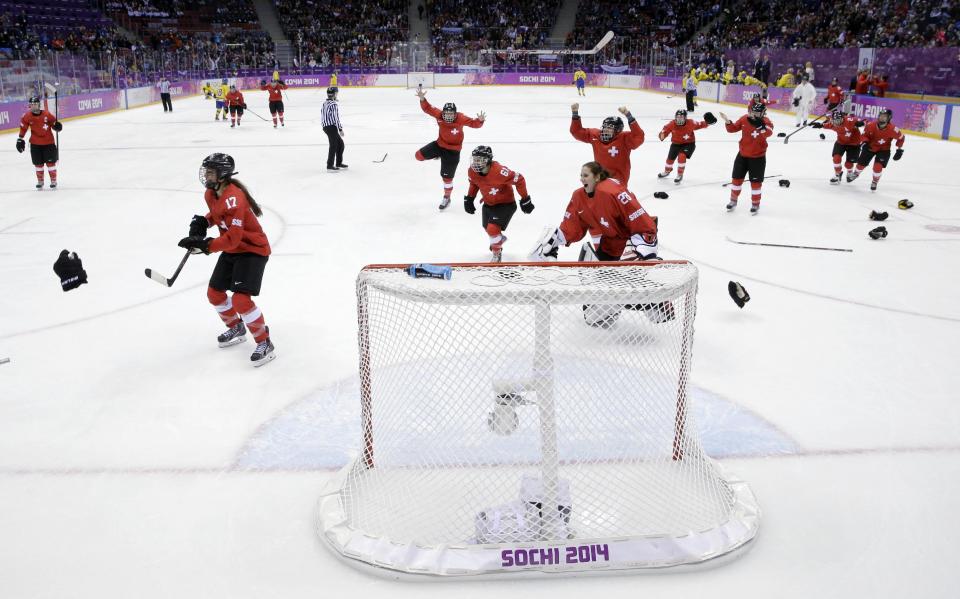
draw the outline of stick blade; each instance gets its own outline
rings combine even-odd
[[[145,268],[145,275],[149,278],[160,284],[165,286],[170,287],[171,285],[170,281],[165,277],[156,272],[149,268]]]

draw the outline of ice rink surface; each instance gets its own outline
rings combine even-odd
[[[908,135],[903,160],[891,163],[875,193],[869,192],[869,171],[853,184],[829,185],[833,133],[804,129],[786,145],[772,137],[762,209],[751,218],[747,191],[734,214],[724,211],[737,138],[718,125],[701,132],[682,185],[658,178],[669,146],[655,135],[683,102],[644,91],[592,89],[581,99],[568,89],[488,87],[429,90],[434,105],[453,100],[469,116],[486,110],[487,126],[468,131],[450,210],[439,214],[439,163],[414,161],[414,151],[437,136],[410,89],[343,89],[340,96],[348,172],[325,172],[327,145],[318,117],[324,90],[289,90],[286,127],[276,130],[249,112],[237,130],[214,120],[212,101],[180,99],[170,115],[153,106],[65,123],[61,141],[60,190],[36,192],[29,157],[14,153],[14,134],[0,137],[0,357],[12,358],[0,368],[0,593],[9,598],[138,597],[302,598],[363,593],[366,597],[534,596],[671,597],[955,597],[960,484],[960,282],[960,184],[952,171],[960,162],[960,145]],[[647,133],[647,142],[633,153],[631,188],[660,223],[661,256],[694,261],[700,273],[692,384],[707,450],[752,487],[764,511],[760,535],[744,558],[722,567],[674,575],[432,584],[391,582],[362,574],[336,560],[314,533],[314,503],[325,480],[359,448],[355,276],[369,262],[486,261],[489,255],[479,216],[462,211],[470,148],[492,145],[496,160],[524,174],[537,210],[513,217],[503,259],[523,260],[544,225],[557,225],[591,148],[569,136],[570,103],[578,101],[587,127],[627,105]],[[248,364],[253,343],[222,350],[215,345],[222,326],[204,294],[215,257],[191,257],[174,288],[163,288],[143,276],[145,266],[172,275],[191,216],[206,211],[196,173],[204,155],[225,151],[266,213],[262,221],[274,248],[258,301],[280,357],[259,370]],[[90,283],[64,295],[50,267],[63,247],[80,253]],[[871,209],[889,211],[887,240],[869,240]],[[726,239],[853,249],[841,252],[736,245]],[[727,281],[741,280],[754,299],[740,311],[727,296]],[[266,117],[266,92],[247,92],[248,107]],[[744,108],[703,103],[694,118],[707,109],[739,117]],[[776,131],[792,131],[793,117],[773,112]],[[903,197],[917,204],[911,211],[896,209]],[[560,254],[576,260],[576,246]]]

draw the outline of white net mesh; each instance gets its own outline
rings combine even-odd
[[[337,524],[364,537],[424,548],[451,545],[468,546],[656,536],[682,536],[724,527],[738,508],[739,496],[700,447],[686,402],[697,280],[695,267],[684,262],[651,265],[456,265],[450,280],[412,278],[401,268],[367,268],[357,278],[364,443],[362,454],[344,474],[335,495]],[[364,561],[386,560],[354,555]]]

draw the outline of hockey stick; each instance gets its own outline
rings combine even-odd
[[[55,102],[55,119],[58,120],[59,109],[58,92],[57,88],[49,83],[43,82],[43,86],[45,90],[44,99],[45,97],[45,109],[49,111],[48,99],[48,95],[51,89],[53,91]],[[59,141],[59,133],[58,131],[54,133],[56,137],[55,141],[58,151],[60,146]]]
[[[784,139],[784,144],[788,143],[790,137],[802,130],[808,127],[819,120],[819,119],[827,117],[829,113],[826,114],[817,116],[817,117],[789,134],[786,135]]]
[[[0,365],[5,364],[10,362],[10,358],[8,357],[4,358],[0,358]]]
[[[597,55],[614,37],[613,31],[608,31],[595,46],[590,50],[537,50],[495,49],[486,49],[480,50],[480,54],[492,54],[501,53],[531,55]]]
[[[374,163],[383,163],[386,159],[388,155],[389,154],[385,153],[383,158],[379,160],[373,160]]]
[[[826,247],[782,244],[754,242],[738,241],[727,236],[726,240],[735,244],[771,247],[776,247],[798,249],[804,249],[830,251],[849,252],[853,252],[852,249]]]
[[[248,108],[244,108],[244,112],[249,112],[266,122],[271,122],[267,119],[266,119],[258,114],[252,110]]]
[[[191,254],[191,250],[187,250],[172,277],[167,278],[149,268],[145,268],[145,275],[149,278],[159,283],[168,287],[171,287],[181,272],[187,260]]]
[[[776,174],[772,175],[767,175],[762,179],[764,179],[782,176],[782,174]],[[722,187],[726,187],[732,184],[732,182],[722,183]]]

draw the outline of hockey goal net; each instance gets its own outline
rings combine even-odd
[[[697,286],[697,268],[686,262],[632,263],[453,264],[450,279],[412,278],[402,265],[368,266],[357,279],[362,427],[362,447],[358,458],[335,478],[319,500],[318,532],[340,556],[396,574],[457,575],[599,571],[693,565],[733,553],[749,544],[759,527],[759,510],[747,484],[726,476],[702,449],[687,397]]]
[[[407,88],[415,89],[419,87],[426,88],[435,88],[434,73],[432,72],[407,72]]]

